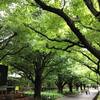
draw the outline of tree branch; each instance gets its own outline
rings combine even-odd
[[[84,45],[84,47],[88,49],[96,58],[100,59],[100,51],[95,48],[90,44],[92,43],[89,43],[89,42],[85,37],[75,25],[73,20],[66,14],[61,10],[47,5],[43,2],[40,0],[35,0],[35,1],[42,9],[53,13],[58,15],[65,20],[65,21],[70,28],[78,38],[80,42]]]
[[[97,72],[100,73],[100,59],[97,64]]]
[[[47,72],[46,73],[43,77],[42,75],[42,81],[52,72],[55,70],[51,68],[52,69]]]
[[[86,78],[94,82],[95,82],[100,85],[100,81],[99,83],[97,80],[95,80],[92,78],[85,76]]]
[[[47,39],[51,41],[60,42],[67,42],[71,44],[71,45],[68,46],[68,48],[73,46],[76,45],[81,47],[85,47],[78,41],[78,42],[73,41],[69,39],[60,39],[50,38],[42,33],[43,32],[38,31],[32,27],[30,26],[26,26],[28,27],[35,32],[41,35]],[[67,50],[67,47],[66,48]]]
[[[100,10],[100,0],[96,0],[98,1],[99,8]]]
[[[66,1],[65,0],[61,0],[61,10],[64,10],[65,4],[66,6]]]
[[[97,19],[99,15],[100,15],[98,11],[95,9],[91,0],[83,0],[85,4],[91,12]],[[99,2],[100,2],[100,1],[99,0]]]
[[[16,63],[10,65],[14,67],[18,70],[21,71],[22,71],[29,80],[33,83],[34,83],[34,80],[32,76],[31,72],[30,72],[26,69],[25,68],[25,67],[20,65]],[[24,68],[23,69],[23,67],[24,67]]]
[[[27,47],[28,46],[25,46],[23,47],[18,50],[14,52],[8,52],[1,57],[0,60],[0,61],[4,59],[6,56],[11,55],[15,55],[22,51],[23,49]]]
[[[1,46],[0,45],[0,50],[3,50],[8,44],[11,40],[11,39],[17,35],[17,33],[13,33],[15,34],[12,34],[6,38],[2,40],[0,40],[0,44]]]
[[[74,58],[70,58],[74,60],[87,67],[92,71],[96,73],[97,73],[97,69],[94,67],[90,66],[87,64],[81,61]],[[99,75],[100,73],[100,72],[98,73]]]
[[[100,65],[100,60],[97,62],[96,62],[87,55],[84,53],[80,51],[76,50],[75,51],[79,52],[84,56],[88,58],[89,60],[95,64],[96,64],[97,68],[95,68],[95,72],[99,74],[100,74],[100,67],[99,63]],[[85,65],[88,67],[89,67],[89,65]],[[92,68],[93,68],[93,67],[92,66]]]
[[[73,44],[67,46],[63,48],[58,47],[60,48],[54,46],[50,47],[47,43],[46,46],[48,49],[53,49],[65,51],[69,52],[69,50],[68,49],[72,47],[77,46]]]
[[[100,32],[100,29],[96,29],[92,27],[84,25],[83,23],[79,22],[84,28],[91,30],[98,32]]]
[[[93,59],[90,58],[92,57],[90,57],[86,54],[84,52],[77,50],[73,50],[80,53],[87,58],[92,62],[97,65],[97,61],[96,63]]]
[[[98,42],[95,43],[100,47],[100,43]]]
[[[30,62],[28,63],[33,63],[31,60],[24,56],[20,55],[18,56],[23,59],[25,59],[23,60]]]

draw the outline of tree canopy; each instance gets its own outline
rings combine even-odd
[[[100,79],[96,77],[100,75],[100,33],[100,28],[99,30],[100,22],[100,0],[1,0],[0,3],[0,63],[6,65],[13,67],[22,72],[21,74],[25,75],[35,86],[36,79],[38,75],[40,77],[38,84],[40,83],[39,87],[35,91],[36,93],[39,88],[41,93],[41,87],[43,82],[48,82],[51,75],[53,81],[61,92],[63,88],[67,83],[71,92],[73,84],[77,86],[79,85],[86,84],[84,81],[92,83],[86,79],[88,79],[99,84],[98,80]],[[78,80],[79,84],[76,84]],[[40,92],[37,96],[40,96]],[[61,86],[63,87],[58,87]]]

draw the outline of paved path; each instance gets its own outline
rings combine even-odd
[[[96,95],[98,91],[99,90],[91,89],[90,90],[90,94],[86,95],[86,93],[82,93],[77,96],[67,96],[57,99],[58,100],[93,100],[93,99]]]

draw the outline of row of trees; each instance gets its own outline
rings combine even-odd
[[[97,0],[91,1],[93,0],[76,0],[78,1],[72,0],[69,1],[65,0],[58,0],[56,1],[52,0],[51,2],[47,0],[41,1],[43,0],[33,0],[35,1],[27,0],[17,0],[15,1],[1,1],[0,6],[1,10],[0,14],[4,13],[3,14],[0,18],[1,25],[0,30],[0,59],[1,63],[15,68],[22,72],[19,74],[23,74],[26,77],[31,81],[35,88],[34,89],[35,94],[34,95],[35,100],[41,100],[41,93],[43,80],[45,82],[49,76],[53,74],[56,78],[55,82],[58,88],[59,92],[62,92],[65,85],[68,84],[71,93],[72,91],[73,83],[78,89],[79,85],[81,87],[87,83],[82,82],[84,81],[80,79],[81,75],[74,73],[78,69],[73,67],[77,65],[80,68],[79,66],[83,66],[87,67],[94,72],[99,75],[100,75],[100,53],[99,48],[100,44],[99,35],[100,30],[99,29],[99,1]],[[82,74],[85,74],[87,78],[99,84],[95,76],[92,78],[84,73]],[[57,50],[61,50],[62,51],[57,51]],[[53,13],[48,13],[51,12]]]

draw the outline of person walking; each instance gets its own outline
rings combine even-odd
[[[88,86],[85,90],[86,95],[90,94],[89,88]]]

